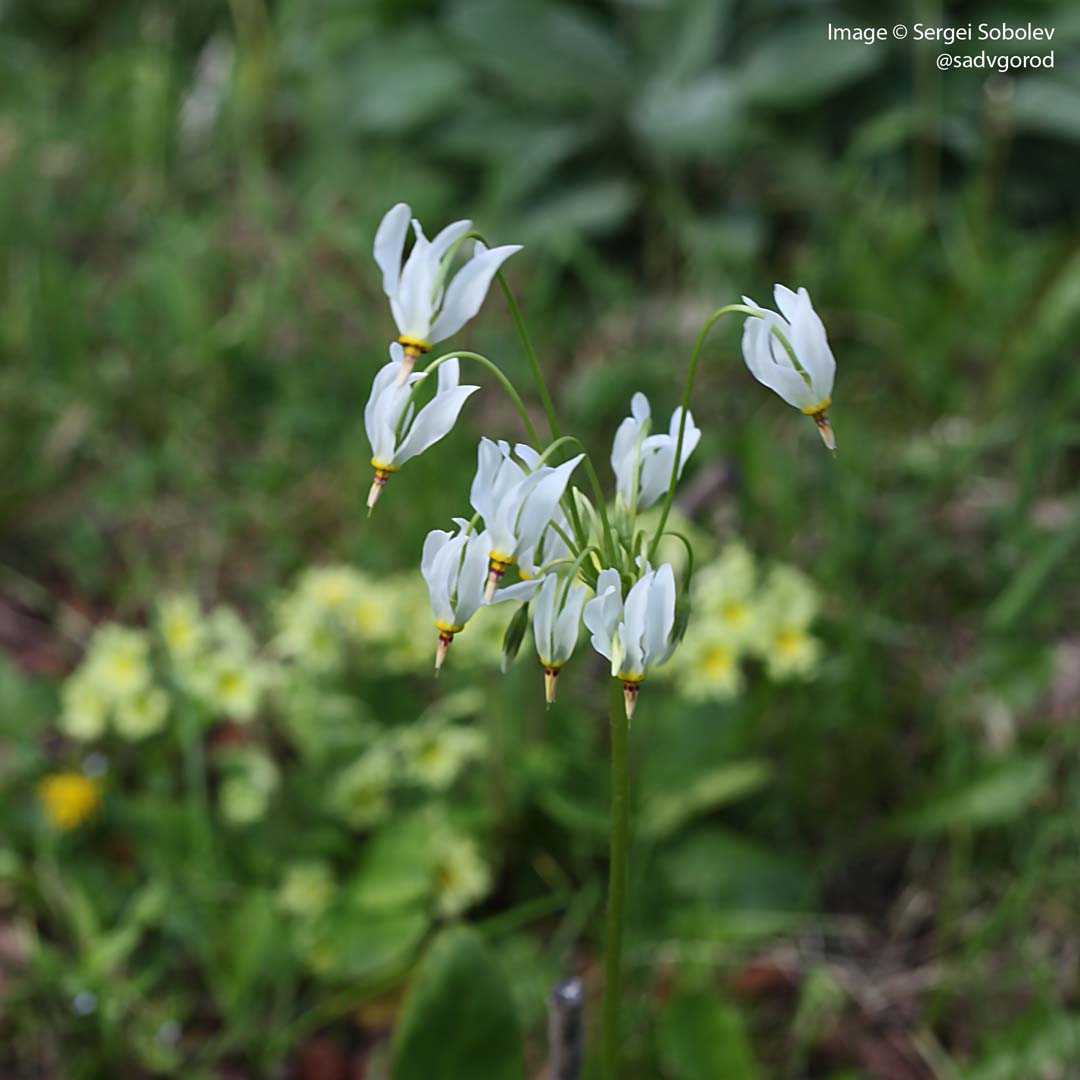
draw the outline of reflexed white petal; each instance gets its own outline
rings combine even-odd
[[[621,580],[618,571],[613,569],[605,569],[599,574],[596,589],[596,596],[585,605],[583,613],[583,621],[592,634],[592,644],[596,651],[608,659],[612,659],[613,637],[622,614]]]
[[[549,574],[545,578],[538,592],[533,610],[533,620],[534,638],[539,657],[542,662],[556,662],[553,647],[553,631],[555,623],[555,604],[559,582],[555,574]]]
[[[411,391],[411,384],[397,385],[396,378],[394,382],[383,389],[375,403],[371,419],[373,459],[388,464],[394,464],[395,447],[398,425],[408,404]]]
[[[457,242],[471,230],[473,224],[471,220],[463,219],[452,223],[443,228],[430,242],[429,256],[433,263],[437,265],[442,262],[444,257]]]
[[[375,450],[376,443],[380,437],[375,428],[375,418],[380,398],[387,388],[396,383],[401,360],[399,356],[395,356],[392,345],[391,350],[391,361],[382,367],[377,373],[373,382],[372,389],[365,407],[364,416],[365,428],[369,442],[372,446],[373,456],[378,457]],[[401,348],[399,344],[397,348],[400,352]]]
[[[391,296],[396,292],[400,276],[405,237],[411,215],[411,208],[406,203],[398,203],[387,212],[377,230],[374,242],[374,257],[377,264],[383,272],[383,287],[386,294]]]
[[[461,386],[439,394],[421,410],[412,424],[405,438],[394,453],[393,465],[400,465],[423,452],[446,435],[452,428],[466,400],[478,390],[479,386]]]
[[[497,589],[490,604],[497,604],[504,601],[519,600],[529,600],[534,596],[541,582],[536,580],[518,582],[508,586]]]
[[[810,376],[816,404],[831,396],[835,374],[835,359],[828,344],[825,328],[820,318],[814,310],[807,289],[800,288],[797,295],[797,308],[795,317],[792,321],[792,344],[799,361]]]
[[[572,472],[583,459],[585,454],[580,454],[574,458],[544,473],[524,502],[515,530],[517,543],[515,547],[525,549],[533,547],[549,524],[569,481]]]
[[[486,525],[490,525],[490,518],[494,516],[494,484],[504,457],[498,444],[485,437],[479,441],[477,456],[477,468],[470,491],[470,503],[475,511],[483,517]]]
[[[651,416],[650,406],[646,395],[640,392],[635,392],[631,400],[631,413],[634,420],[641,424]]]
[[[527,444],[517,443],[514,447],[514,453],[525,465],[529,471],[533,471],[539,466],[541,455],[537,450]]]
[[[649,573],[634,584],[627,596],[624,608],[622,625],[618,628],[624,651],[624,657],[620,673],[633,674],[643,674],[645,670],[645,662],[643,640],[653,575]]]
[[[443,393],[459,385],[460,381],[460,362],[456,356],[440,364],[437,370],[438,384],[436,393]]]
[[[646,668],[660,662],[667,650],[675,614],[675,586],[673,570],[670,564],[663,564],[652,577],[647,603],[643,641]]]
[[[774,284],[774,300],[780,313],[789,324],[793,324],[797,316],[799,307],[797,294],[788,288],[780,284]]]
[[[457,583],[457,592],[454,602],[455,621],[459,624],[465,624],[484,603],[484,588],[487,578],[490,541],[489,534],[485,533],[474,533],[469,536]]]
[[[436,621],[454,623],[454,614],[451,604],[453,588],[466,538],[463,534],[455,537],[440,530],[435,530],[426,538],[422,560],[422,569],[428,584],[431,603]]]
[[[750,317],[745,324],[742,343],[744,358],[751,373],[762,383],[771,389],[790,405],[801,409],[815,405],[813,392],[800,373],[791,366],[783,366],[774,359],[771,346],[772,333],[770,320]]]
[[[451,336],[479,311],[494,276],[501,265],[509,256],[521,249],[519,245],[507,245],[489,250],[475,256],[458,271],[451,281],[447,289],[441,312],[431,328],[430,341],[440,341]]]
[[[558,663],[564,663],[570,659],[575,649],[579,636],[582,612],[587,594],[587,588],[581,583],[567,585],[562,608],[556,619],[552,636],[554,655],[550,658]]]

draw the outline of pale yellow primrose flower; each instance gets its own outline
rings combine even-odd
[[[454,918],[485,897],[491,891],[492,877],[490,869],[482,857],[475,841],[461,834],[449,833],[442,839],[436,858],[436,909],[444,918]]]
[[[818,611],[819,601],[817,590],[807,577],[791,567],[777,567],[770,574],[761,595],[755,646],[755,650],[766,663],[767,672],[771,678],[806,677],[812,673],[821,657],[821,643],[807,631]]]
[[[150,686],[143,689],[117,705],[114,716],[114,725],[117,732],[122,738],[132,741],[137,741],[163,730],[167,721],[170,703],[168,695],[162,688]]]
[[[86,673],[85,668],[80,670],[64,682],[61,692],[62,705],[59,720],[60,730],[71,738],[82,741],[92,741],[105,734],[110,710],[109,702],[102,690]]]
[[[436,790],[446,790],[461,773],[465,767],[485,752],[485,738],[479,731],[459,725],[449,725],[437,718],[404,730],[400,737],[399,748],[406,768],[411,777],[421,784]]]
[[[102,795],[102,788],[99,782],[77,772],[62,772],[47,776],[38,785],[37,793],[50,824],[56,828],[64,831],[73,830],[91,818],[99,811]]]
[[[390,809],[390,795],[393,777],[394,765],[393,755],[381,747],[374,747],[338,774],[332,783],[329,797],[332,808],[353,828],[366,828],[379,823],[388,817]]]
[[[151,674],[148,662],[149,642],[144,632],[109,623],[102,626],[94,635],[84,666],[85,676],[94,682],[109,699],[116,700],[140,690],[150,682]]]
[[[734,542],[726,546],[717,559],[703,567],[695,574],[693,582],[694,607],[691,628],[697,623],[719,624],[735,645],[742,647],[753,641],[756,633],[756,575],[753,556],[742,543]]]
[[[162,638],[171,657],[175,660],[185,660],[193,656],[202,646],[204,631],[202,612],[197,598],[190,594],[177,594],[163,598],[158,607],[158,624]]]
[[[233,825],[247,825],[261,819],[267,811],[271,797],[279,782],[279,771],[273,760],[264,751],[253,748],[246,748],[229,752],[225,757],[229,773],[222,782],[219,791],[219,803],[223,817]]]
[[[742,652],[739,643],[713,622],[701,623],[695,616],[673,660],[672,671],[681,693],[691,700],[699,701],[733,698],[742,690],[744,680],[741,665]]]
[[[321,860],[304,860],[291,864],[286,870],[276,895],[277,907],[288,914],[302,918],[316,917],[324,912],[330,904],[336,891],[336,884],[332,870],[328,864]]]

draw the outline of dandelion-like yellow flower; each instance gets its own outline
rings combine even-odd
[[[73,830],[92,818],[98,812],[101,802],[101,784],[79,772],[62,772],[47,776],[38,784],[38,797],[52,826],[64,831]]]

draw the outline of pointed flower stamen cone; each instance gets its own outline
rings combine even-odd
[[[545,698],[548,706],[555,702],[557,690],[557,682],[560,672],[559,668],[545,667]]]
[[[496,591],[500,584],[507,568],[513,561],[493,554],[490,557],[490,567],[484,593],[484,604],[490,604]]]
[[[446,631],[440,630],[438,638],[435,661],[435,670],[437,674],[440,671],[444,663],[449,650],[454,638],[454,633]]]
[[[391,470],[376,468],[375,474],[367,499],[367,508],[370,513],[374,508],[391,474]]]
[[[632,720],[635,711],[640,688],[640,682],[625,681],[623,686],[626,717],[628,722]]]
[[[828,450],[832,451],[836,451],[836,442],[835,435],[832,429],[826,412],[824,410],[811,414],[813,418],[825,445]]]

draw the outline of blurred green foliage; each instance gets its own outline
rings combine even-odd
[[[11,840],[0,851],[1,961],[19,974],[0,1002],[0,1072],[29,1077],[63,1064],[67,1074],[272,1075],[314,1030],[370,1047],[399,1010],[374,984],[327,995],[289,964],[265,868],[271,841],[234,844],[248,878],[202,881],[215,903],[188,902],[175,882],[186,818],[163,794],[152,820],[114,822],[50,849],[25,783],[71,756],[56,734],[57,692],[45,679],[77,661],[91,621],[145,619],[164,589],[183,587],[257,611],[301,565],[342,559],[376,572],[411,569],[424,531],[462,508],[478,433],[516,435],[517,420],[491,389],[447,442],[394,479],[371,522],[360,511],[371,473],[359,415],[392,330],[369,249],[381,212],[401,197],[432,223],[470,215],[492,239],[529,245],[509,268],[566,418],[601,460],[633,389],[674,405],[691,341],[706,314],[744,292],[763,301],[775,279],[810,288],[840,362],[833,419],[841,451],[829,461],[812,430],[748,379],[730,327],[712,340],[694,407],[705,433],[683,491],[699,528],[801,566],[826,590],[827,663],[810,691],[751,680],[746,695],[725,706],[644,699],[633,733],[642,791],[633,886],[631,1075],[934,1075],[1027,1079],[1077,1061],[1072,955],[1077,933],[1080,550],[1080,214],[1075,177],[1080,128],[1080,9],[1067,1],[931,4],[434,0],[135,3],[130,0],[10,0],[0,11],[0,402],[0,637],[20,666],[0,666],[0,799]],[[494,948],[537,1063],[546,993],[574,962],[588,968],[600,915],[606,767],[595,671],[545,717],[531,681],[484,682],[484,720],[492,736],[505,862],[479,931],[435,946],[404,1015],[413,1023],[459,978],[486,995],[467,975]],[[990,20],[1055,26],[1056,69],[1011,77],[934,70],[931,46],[825,42],[824,26]],[[424,930],[403,908],[360,896],[329,944],[361,965]],[[448,688],[400,679],[393,690],[360,664],[348,701],[377,700],[390,724],[407,724]],[[498,358],[522,385],[526,368],[508,316],[495,295],[460,340]],[[164,979],[160,956],[196,947],[214,985]],[[134,837],[136,869],[110,873],[97,856]],[[279,1022],[295,993],[310,1008],[296,1029]],[[295,831],[296,855],[319,844]]]

